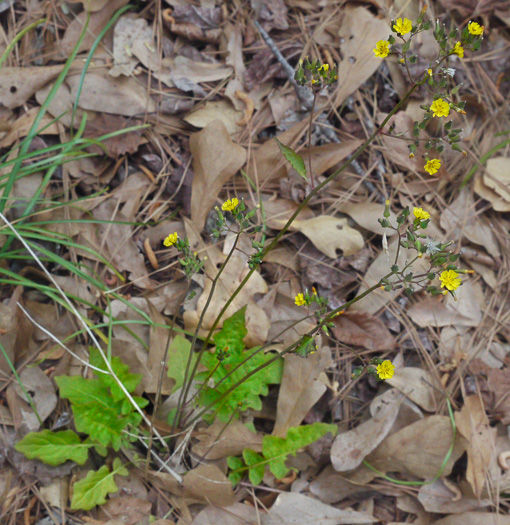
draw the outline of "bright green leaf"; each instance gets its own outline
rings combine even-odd
[[[285,438],[266,435],[263,439],[263,455],[269,462],[270,469],[277,479],[281,479],[287,475],[289,468],[284,465],[288,455],[295,455],[297,451],[316,441],[321,438],[329,432],[336,434],[337,430],[337,426],[332,424],[318,423],[313,423],[315,424],[289,428]]]
[[[106,503],[106,495],[116,492],[118,488],[115,483],[114,476],[116,474],[126,476],[128,473],[127,469],[123,466],[117,458],[114,462],[114,469],[111,473],[107,466],[103,466],[97,471],[89,471],[85,478],[75,483],[71,505],[71,509],[91,510],[94,506]]]
[[[222,329],[217,334],[213,336],[217,349],[231,354],[240,352],[244,349],[245,345],[243,340],[247,333],[245,323],[246,305],[229,318],[224,321]]]
[[[249,469],[249,478],[252,485],[257,486],[262,482],[264,476],[265,466],[265,462],[263,457],[258,453],[250,449],[243,449],[243,458],[245,462]]]
[[[185,372],[187,363],[191,349],[191,343],[184,336],[177,335],[173,340],[169,348],[167,365],[168,363],[168,377],[173,378],[176,382],[173,391],[175,391],[182,387],[184,380]],[[190,370],[193,369],[198,354],[193,354]]]
[[[307,176],[306,167],[302,157],[287,146],[283,144],[276,138],[275,139],[282,153],[286,159],[298,173],[300,175],[306,180]]]
[[[123,363],[119,357],[113,356],[111,362],[111,366],[115,374],[122,383],[128,392],[131,394],[142,379],[142,374],[133,374],[129,372],[129,366]],[[111,375],[94,371],[95,374],[104,385],[110,388],[112,397],[116,401],[124,400],[126,396],[115,378]],[[105,370],[107,369],[106,364],[98,349],[94,348],[90,348],[90,363],[96,367]]]
[[[89,434],[103,446],[112,446],[115,450],[119,450],[123,440],[122,431],[129,425],[138,426],[141,421],[141,415],[132,412],[127,415],[121,414],[121,402],[115,402],[108,387],[97,379],[88,379],[77,376],[70,377],[61,376],[54,378],[60,390],[61,397],[67,399],[71,402],[77,431]]]
[[[20,441],[15,446],[16,450],[22,453],[29,459],[38,459],[52,466],[57,466],[69,460],[72,460],[81,465],[85,463],[88,457],[88,449],[94,445],[82,443],[78,435],[73,430],[66,430],[58,432],[53,432],[49,430],[44,430],[40,432],[33,432],[28,434]]]

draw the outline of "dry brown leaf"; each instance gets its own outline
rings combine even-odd
[[[438,480],[433,483],[419,488],[418,499],[425,509],[430,512],[447,514],[452,513],[456,514],[482,508],[490,505],[490,500],[482,500],[464,495],[459,498],[455,493],[446,486],[442,480]]]
[[[373,47],[378,40],[386,40],[388,33],[388,24],[386,20],[378,18],[365,7],[354,7],[348,6],[343,11],[343,18],[339,33],[341,41],[340,49],[343,59],[338,66],[338,86],[335,96],[335,107],[339,106],[378,69],[381,64],[380,60],[374,57]]]
[[[34,107],[21,115],[17,120],[13,122],[10,131],[4,136],[0,142],[0,147],[5,148],[11,146],[15,142],[27,136],[31,128],[40,108]],[[46,128],[37,134],[41,135],[59,135],[59,127],[57,123],[50,124],[53,119],[46,115],[41,121],[39,128]]]
[[[278,436],[285,437],[289,428],[299,426],[309,411],[326,391],[326,386],[319,380],[319,376],[327,367],[331,366],[331,353],[329,347],[323,347],[306,359],[292,355],[285,356],[283,373],[277,405],[275,426],[272,434]]]
[[[146,87],[142,85],[133,78],[129,77],[113,78],[107,75],[101,75],[89,72],[84,78],[82,90],[78,104],[82,109],[130,117],[154,112],[156,108],[154,101],[148,96]],[[70,88],[73,101],[75,100],[79,86],[80,76],[76,75],[67,78],[66,82]]]
[[[100,506],[100,517],[104,519],[109,519],[114,518],[118,523],[122,523],[124,525],[137,525],[144,522],[144,518],[150,515],[152,505],[150,501],[128,495],[124,495],[119,497],[113,497],[106,501],[106,503]]]
[[[282,199],[274,199],[276,200],[271,200],[264,203],[264,210],[266,217],[266,223],[269,228],[279,230],[284,226],[299,206],[298,204],[290,200]],[[314,218],[314,213],[310,208],[305,206],[300,212],[298,216],[299,220],[306,220]]]
[[[396,368],[394,376],[387,381],[390,385],[394,387],[404,394],[415,403],[428,412],[435,412],[439,401],[438,392],[441,386],[435,376],[427,371],[420,368],[410,367]]]
[[[114,13],[120,8],[126,4],[128,0],[110,0],[102,4],[97,0],[93,0],[99,5],[94,6],[100,8],[91,14],[85,36],[79,48],[79,53],[90,49],[99,34],[111,19]],[[59,50],[62,57],[67,58],[73,51],[87,21],[88,14],[87,8],[73,19],[67,27],[63,37],[59,42]]]
[[[483,17],[487,17],[497,11],[510,15],[510,7],[507,0],[440,0],[441,4],[449,11],[458,11],[462,17],[473,18],[474,16]]]
[[[501,197],[506,203],[510,204],[510,157],[496,157],[488,160],[487,163],[487,173],[483,175],[483,181],[487,187],[488,187]]]
[[[341,206],[340,211],[348,215],[360,226],[371,232],[381,235],[385,234],[390,237],[396,234],[396,232],[387,228],[383,228],[378,221],[379,218],[383,218],[384,206],[376,203],[365,201],[366,202],[354,203],[347,203]],[[390,211],[390,218],[388,219],[392,224],[396,224],[396,217],[394,213]]]
[[[193,164],[194,174],[192,186],[191,207],[191,217],[197,230],[202,231],[207,215],[213,206],[224,184],[244,165],[247,156],[245,149],[233,142],[223,122],[216,120],[209,124],[201,131],[192,135],[190,139],[190,149],[193,156]]]
[[[254,512],[253,506],[248,504],[236,503],[230,507],[220,508],[218,507],[213,504],[208,506],[195,516],[191,524],[192,525],[210,525],[214,524],[223,525],[257,525],[257,517]]]
[[[231,505],[235,502],[235,497],[231,483],[225,475],[216,465],[210,464],[202,464],[192,470],[187,472],[184,478],[183,484],[184,496],[206,503],[214,502],[216,506],[225,507]]]
[[[482,175],[477,174],[474,181],[474,191],[484,199],[490,202],[492,206],[495,211],[504,212],[510,211],[510,203],[504,199],[497,193],[485,185]]]
[[[113,53],[114,65],[109,71],[109,75],[116,77],[121,75],[128,76],[132,74],[138,62],[131,50],[136,41],[148,47],[153,47],[153,32],[145,18],[133,18],[131,14],[120,18],[116,23],[114,28],[113,43]]]
[[[468,462],[466,474],[466,478],[477,498],[481,497],[483,488],[486,480],[488,470],[495,447],[495,442],[497,429],[491,427],[480,398],[478,395],[471,395],[464,398],[464,405],[460,411],[455,414],[455,420],[459,431],[469,442],[467,449]]]
[[[496,513],[474,512],[466,512],[466,513],[451,515],[442,519],[435,521],[434,525],[510,525],[510,516]]]
[[[38,366],[33,368],[25,368],[20,374],[20,379],[26,390],[29,394],[42,422],[48,418],[56,407],[57,403],[57,397],[55,392],[55,388],[52,382]],[[36,415],[30,405],[26,400],[26,396],[19,384],[16,382],[10,386],[17,395],[17,400],[12,396],[7,396],[9,407],[15,421],[17,415],[21,416],[21,422],[25,429],[29,431],[37,431],[40,427],[40,423]]]
[[[365,312],[347,312],[333,319],[335,326],[332,330],[336,338],[343,343],[349,345],[361,346],[369,350],[391,350],[395,348],[396,342],[394,338],[386,327],[384,323],[378,318],[366,313]]]
[[[183,56],[177,56],[173,61],[171,69],[170,77],[176,87],[185,91],[192,91],[196,85],[203,82],[213,82],[226,79],[231,76],[233,72],[233,68],[219,63],[213,63],[196,61]]]
[[[392,389],[377,398],[377,408],[375,408],[372,418],[362,423],[352,430],[339,434],[335,439],[331,451],[331,459],[334,469],[342,472],[355,469],[362,463],[363,459],[377,447],[386,436],[390,430],[398,414],[403,397],[397,390]]]
[[[196,431],[194,436],[198,439],[198,443],[194,444],[192,450],[195,455],[199,457],[205,456],[207,460],[214,460],[232,456],[240,455],[244,448],[249,448],[258,452],[262,452],[262,435],[251,431],[241,422],[237,420],[231,422],[226,426],[217,419],[213,424],[205,428]]]
[[[350,155],[362,144],[362,140],[350,140],[339,143],[324,144],[324,145],[312,147],[311,151],[312,171],[315,176],[321,175],[331,168],[335,166]],[[308,147],[299,152],[305,161],[307,169],[308,171]]]
[[[420,327],[427,327],[429,326],[440,327],[452,325],[461,326],[478,326],[482,319],[482,311],[473,284],[468,280],[464,280],[463,285],[456,290],[457,302],[449,295],[445,297],[441,296],[428,297],[412,305],[407,311],[410,318]]]
[[[0,104],[8,108],[12,108],[17,107],[25,103],[32,95],[59,75],[64,66],[59,65],[57,66],[35,67],[2,67],[0,71]]]
[[[350,227],[347,220],[324,215],[320,215],[311,219],[305,220],[295,220],[292,225],[291,229],[299,231],[305,235],[314,245],[318,249],[330,258],[335,259],[341,255],[348,256],[353,254],[363,248],[364,240],[360,232]],[[338,249],[342,253],[336,253]]]
[[[15,304],[9,306],[0,302],[0,343],[5,352],[0,352],[0,372],[7,377],[12,373],[8,360],[12,363],[15,362],[14,353],[15,355],[15,346],[17,335],[19,329],[18,320],[16,317],[16,308]]]
[[[378,519],[368,514],[346,509],[339,509],[323,503],[313,498],[300,494],[292,492],[283,492],[278,497],[268,513],[260,517],[260,523],[263,525],[280,525],[284,524],[301,525],[309,525],[312,523],[315,525],[350,525],[372,523],[379,521]]]
[[[487,224],[477,215],[476,211],[475,202],[468,188],[464,188],[453,203],[444,209],[441,215],[440,222],[441,227],[447,232],[448,237],[454,237],[460,241],[464,236],[475,244],[482,246],[487,250],[489,254],[496,257],[500,257],[500,252],[497,240],[491,227]]]
[[[111,0],[67,0],[67,3],[79,3],[83,4],[83,8],[92,12],[95,12],[100,10]]]
[[[402,429],[386,438],[373,453],[365,459],[376,468],[384,472],[399,472],[415,476],[424,479],[430,479],[437,475],[441,468],[447,453],[452,443],[453,432],[449,417],[445,416],[433,415],[418,421]],[[441,475],[448,476],[455,462],[465,451],[467,444],[462,436],[457,435],[452,453]]]
[[[242,128],[235,123],[242,118],[243,112],[236,110],[228,100],[219,100],[217,101],[209,101],[184,117],[183,120],[198,128],[204,128],[210,123],[216,120],[220,120],[225,126],[228,131],[228,133],[232,135]]]

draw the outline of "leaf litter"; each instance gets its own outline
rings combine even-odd
[[[246,307],[244,344],[248,350],[272,342],[260,355],[264,360],[314,326],[294,303],[296,292],[313,288],[339,305],[379,280],[397,251],[394,235],[385,251],[380,218],[385,197],[404,205],[426,202],[439,238],[455,241],[464,264],[478,272],[460,288],[457,300],[379,292],[334,319],[331,332],[308,359],[287,355],[280,371],[245,396],[258,399],[241,418],[232,411],[178,439],[177,450],[148,471],[143,494],[122,489],[128,471],[118,459],[92,467],[83,435],[95,433],[101,444],[127,449],[126,420],[142,423],[116,386],[85,365],[104,366],[88,339],[71,335],[82,328],[44,288],[49,281],[26,259],[8,263],[20,280],[3,286],[0,313],[1,370],[0,413],[7,459],[0,472],[0,489],[11,474],[27,474],[2,503],[2,512],[14,516],[29,503],[29,483],[39,483],[37,498],[63,511],[79,508],[82,518],[145,523],[150,513],[158,523],[393,523],[402,522],[455,524],[507,523],[509,401],[508,320],[508,146],[480,163],[471,188],[458,185],[472,165],[449,158],[433,180],[409,157],[405,142],[383,136],[371,153],[360,157],[363,175],[352,168],[310,203],[225,313],[223,321]],[[153,4],[120,15],[96,50],[82,83],[80,77],[87,51],[125,0],[96,0],[51,7],[60,20],[26,35],[0,72],[2,122],[0,144],[4,154],[27,135],[91,11],[89,24],[77,58],[39,125],[45,148],[75,134],[86,112],[85,140],[148,122],[152,127],[108,138],[103,148],[91,142],[85,151],[101,158],[81,158],[57,168],[39,203],[39,233],[66,236],[66,243],[51,245],[60,262],[46,265],[64,291],[80,301],[79,312],[102,338],[130,392],[149,415],[157,396],[164,398],[153,423],[162,432],[176,431],[166,414],[183,387],[191,334],[198,326],[213,280],[233,243],[227,238],[211,238],[216,206],[234,196],[261,209],[260,224],[269,240],[275,237],[309,190],[306,135],[309,114],[275,55],[251,22],[256,19],[291,65],[312,53],[310,35],[316,33],[318,54],[339,64],[339,87],[321,100],[328,117],[312,126],[311,171],[321,181],[351,155],[366,137],[366,127],[382,120],[405,84],[394,63],[382,68],[373,58],[373,41],[388,37],[388,20],[409,12],[402,3],[369,6],[348,2],[341,12],[334,4],[260,0],[241,5],[208,1],[198,6],[168,1],[160,18]],[[495,83],[480,69],[475,79],[467,77],[463,62],[457,61],[457,73],[481,112],[466,122],[473,151],[483,155],[498,143],[487,139],[508,131],[509,118],[500,108],[508,93],[502,68]],[[495,40],[507,41],[508,15],[502,2],[439,1],[428,7],[448,19],[482,17],[491,34],[483,44],[500,56]],[[198,335],[204,338],[237,285],[246,275],[249,244],[241,245],[224,268]],[[162,240],[172,232],[187,233],[208,277],[186,283],[174,250],[163,248]],[[352,367],[376,355],[388,356],[400,365],[385,385],[366,377],[351,382]],[[79,406],[92,402],[81,395],[85,382],[108,401],[91,421]],[[421,93],[394,117],[397,131],[409,127],[424,97]],[[234,490],[227,476],[232,456],[244,463],[251,476]],[[14,195],[20,202],[32,196],[43,178],[38,174],[19,183]],[[37,20],[21,7],[4,25],[10,40],[18,24]],[[65,445],[70,462],[49,467],[38,461]],[[287,164],[275,139],[299,151],[304,161]],[[285,442],[290,459],[275,457],[271,445]],[[315,428],[322,446],[302,452]],[[43,505],[26,513],[33,520],[47,517]],[[55,432],[38,434],[41,441],[22,441],[28,431]],[[480,67],[498,67],[499,62],[488,54]],[[206,359],[200,373],[217,380]],[[177,469],[182,485],[161,464]],[[391,331],[386,323],[389,314],[399,321]],[[17,309],[17,301],[26,307],[34,322]],[[372,170],[377,157],[387,171]],[[398,483],[416,482],[415,493]],[[19,382],[11,374],[10,361],[19,372]],[[446,398],[453,404],[453,421],[448,414]],[[299,465],[299,476],[288,470],[290,465]],[[129,466],[129,477],[144,473]],[[98,515],[91,508],[105,501]],[[71,261],[82,273],[69,271]]]

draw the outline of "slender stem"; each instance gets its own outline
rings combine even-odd
[[[405,103],[416,89],[425,83],[428,77],[425,77],[423,80],[413,86],[388,114],[381,124],[347,161],[339,168],[311,191],[304,199],[286,223],[263,252],[261,258],[262,259],[266,256],[268,252],[275,248],[279,241],[302,210],[308,203],[321,189],[332,181],[348,167],[355,160],[362,154],[380,132],[384,128],[391,118]],[[227,301],[218,315],[204,341],[202,349],[205,349],[209,343],[211,337],[226,311],[240,292],[256,269],[254,266],[247,274],[243,280]]]
[[[192,380],[200,363],[203,354],[207,345],[202,345],[188,380],[188,376],[190,369],[199,332],[203,322],[206,313],[211,302],[216,287],[220,277],[233,254],[237,246],[238,241],[243,231],[241,228],[235,238],[233,245],[226,258],[212,282],[212,286],[201,314],[196,328],[193,337],[185,371],[183,385],[179,397],[177,407],[176,416],[172,425],[172,434],[175,426],[179,424],[181,408],[185,405],[188,394],[191,386]]]
[[[314,90],[314,96],[310,116],[308,134],[308,150],[309,170],[311,182],[311,188],[313,189],[315,185],[314,181],[314,177],[312,169],[311,150],[311,139],[312,135],[313,117],[316,102],[317,94]]]

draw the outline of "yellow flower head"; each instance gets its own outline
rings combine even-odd
[[[439,278],[441,282],[441,288],[445,287],[447,290],[452,291],[456,290],[461,284],[461,280],[458,273],[453,270],[446,270],[441,273]]]
[[[427,72],[430,77],[431,75],[432,77],[433,73],[432,69],[428,69]]]
[[[441,165],[441,161],[438,159],[432,159],[427,161],[424,167],[425,171],[429,173],[431,175],[433,175],[440,169]]]
[[[169,234],[164,240],[164,246],[169,247],[173,246],[177,241],[178,240],[178,236],[177,232],[172,233],[174,234]]]
[[[402,18],[398,18],[393,26],[393,29],[402,36],[412,31],[412,23],[409,19],[405,18],[402,22]]]
[[[375,54],[375,57],[382,58],[384,58],[388,56],[389,52],[389,46],[390,46],[389,42],[384,40],[381,40],[376,43],[376,47],[373,50]]]
[[[394,374],[395,368],[395,367],[391,362],[390,360],[386,360],[381,363],[382,364],[377,365],[376,371],[380,379],[384,380],[392,378]]]
[[[413,159],[415,155],[413,155],[415,154],[411,152],[409,155],[409,158],[412,159]]]
[[[231,198],[233,199],[229,199],[223,203],[222,208],[223,211],[232,211],[238,206],[239,202],[237,198]]]
[[[441,98],[438,98],[431,104],[430,109],[432,110],[434,118],[435,117],[445,117],[449,115],[450,111],[450,107],[448,103]]]
[[[413,213],[416,219],[423,220],[431,219],[430,218],[430,214],[422,209],[423,208],[416,208],[416,206],[413,210]]]
[[[298,293],[295,297],[295,304],[298,306],[302,306],[306,304],[306,301],[303,293]]]
[[[464,56],[464,49],[461,44],[460,42],[456,42],[456,43],[453,49],[453,53],[461,58],[465,57]]]
[[[318,71],[324,70],[322,71],[326,72],[328,71],[330,66],[327,63],[322,65],[318,68]]]
[[[468,25],[468,30],[471,35],[482,35],[484,30],[484,26],[482,26],[479,24],[475,22],[470,22]]]

